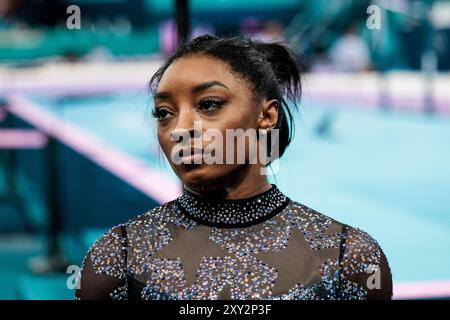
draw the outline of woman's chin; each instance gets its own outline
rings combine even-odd
[[[196,166],[191,166],[187,168],[183,168],[183,170],[179,176],[185,185],[205,185],[220,181],[228,176],[235,170],[234,166],[222,165],[213,164],[213,165],[204,164]]]
[[[184,184],[191,185],[196,185],[206,183],[209,181],[213,180],[216,176],[215,171],[212,167],[212,166],[202,164],[204,165],[194,166],[193,166],[184,170],[180,177]]]

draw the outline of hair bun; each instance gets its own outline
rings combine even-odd
[[[287,98],[295,101],[300,99],[301,93],[301,75],[302,69],[293,50],[283,43],[277,42],[266,43],[262,42],[255,42],[254,45],[257,51],[263,54],[271,66],[278,81],[282,88]]]

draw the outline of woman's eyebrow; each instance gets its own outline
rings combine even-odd
[[[166,99],[171,97],[173,95],[169,92],[156,92],[154,96],[154,100],[161,99]]]
[[[229,89],[226,85],[221,82],[216,80],[211,80],[213,81],[208,81],[194,86],[192,89],[192,93],[196,93],[200,91],[202,91],[214,86],[220,86],[225,88],[229,90]],[[160,99],[167,99],[172,97],[172,93],[167,91],[163,91],[165,92],[159,92],[155,93],[154,98],[155,100]]]
[[[226,85],[221,82],[216,80],[211,80],[213,81],[208,81],[197,85],[192,88],[192,93],[197,93],[197,92],[205,90],[213,86],[221,86],[229,90],[229,89]]]

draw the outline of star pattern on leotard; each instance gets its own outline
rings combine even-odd
[[[195,281],[197,272],[200,266],[202,259],[206,257],[222,257],[230,254],[221,247],[209,239],[211,229],[207,227],[199,225],[193,229],[173,225],[171,231],[173,240],[171,241],[154,255],[153,259],[168,259],[173,260],[180,259],[181,261],[186,281],[186,286],[188,287]],[[201,243],[201,250],[199,250],[199,246]]]
[[[334,248],[319,250],[313,250],[299,229],[293,227],[287,246],[279,251],[266,251],[255,254],[255,257],[259,260],[266,263],[270,266],[274,267],[277,271],[277,277],[272,289],[273,295],[275,295],[286,292],[297,285],[307,285],[316,282],[320,280],[320,268],[327,259],[338,250]]]

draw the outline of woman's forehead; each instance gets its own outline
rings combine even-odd
[[[216,58],[202,55],[193,55],[175,60],[165,71],[158,85],[158,91],[171,91],[183,87],[193,87],[201,83],[212,81],[219,81],[223,83],[230,89],[242,86],[236,74],[232,73],[228,65]]]

